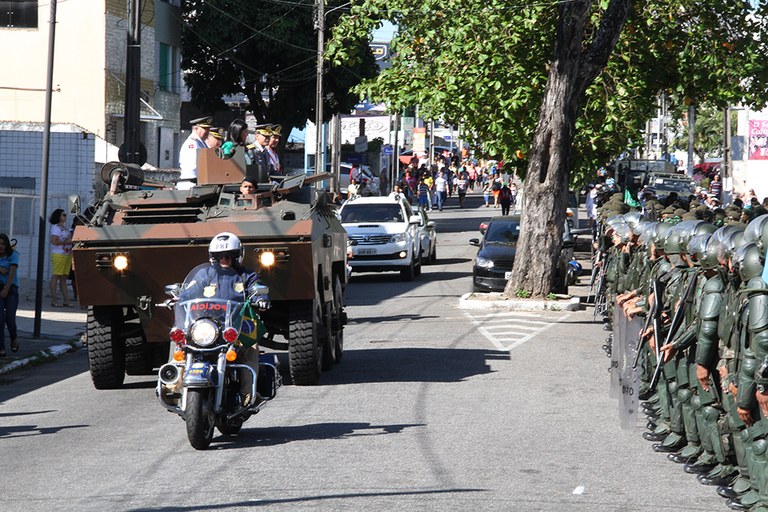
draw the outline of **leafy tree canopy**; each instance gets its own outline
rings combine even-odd
[[[222,96],[245,94],[257,120],[280,123],[288,131],[294,127],[304,127],[308,118],[314,118],[317,51],[317,39],[314,21],[314,2],[307,0],[278,1],[260,0],[184,0],[182,15],[182,68],[188,71],[185,79],[192,92],[193,103],[204,109],[212,110],[224,107]],[[336,112],[349,112],[359,97],[349,93],[350,89],[364,79],[373,77],[377,69],[366,37],[352,38],[347,41],[359,57],[354,64],[339,62],[324,69],[324,115],[327,120]],[[331,8],[342,5],[340,0],[327,1],[326,30],[337,22],[343,9],[330,12]]]
[[[328,49],[333,62],[340,63],[363,56],[351,42],[367,36],[383,19],[397,24],[398,32],[392,44],[392,66],[373,79],[366,80],[354,90],[376,101],[384,101],[396,109],[417,103],[426,117],[442,118],[454,124],[459,121],[491,151],[511,157],[518,148],[528,155],[545,88],[554,47],[558,2],[511,3],[504,0],[467,0],[457,3],[434,0],[369,0],[353,6],[334,31],[334,38]],[[766,46],[766,1],[737,0],[648,0],[633,2],[625,27],[606,67],[587,91],[582,111],[576,122],[570,173],[571,183],[582,182],[595,174],[594,170],[627,148],[640,147],[646,120],[656,115],[656,95],[665,90],[672,99],[671,109],[686,109],[688,103],[706,103],[717,108],[742,103],[759,109],[768,102],[768,50]],[[603,21],[610,0],[591,0],[591,21],[584,39],[587,45]]]

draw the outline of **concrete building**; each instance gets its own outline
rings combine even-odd
[[[118,148],[123,142],[126,46],[129,0],[59,0],[57,4],[52,101],[52,129],[49,166],[48,212],[65,207],[68,194],[79,194],[85,206],[97,195],[96,172],[104,162],[116,160]],[[17,248],[22,255],[21,278],[34,278],[37,252],[39,193],[41,185],[42,152],[51,2],[47,0],[4,1],[11,7],[0,12],[0,46],[5,48],[0,86],[0,213],[0,231],[18,240]],[[138,2],[141,8],[141,141],[147,151],[147,163],[158,168],[177,167],[182,83],[180,71],[181,0],[150,0]]]

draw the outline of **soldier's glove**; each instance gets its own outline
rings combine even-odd
[[[251,304],[260,310],[268,310],[271,306],[271,302],[268,296],[256,296],[251,299]]]

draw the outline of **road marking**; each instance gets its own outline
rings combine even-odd
[[[474,316],[468,312],[463,312],[477,328],[478,332],[500,350],[509,351],[529,341],[553,326],[569,318],[570,312],[547,321],[540,320],[543,316],[523,313],[493,313]],[[534,323],[542,326],[519,325],[518,322]],[[531,317],[540,319],[536,321],[524,319]],[[532,332],[522,332],[530,329],[536,329]]]

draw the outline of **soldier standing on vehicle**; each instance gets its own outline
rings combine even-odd
[[[271,135],[271,125],[267,124],[256,125],[254,129],[255,140],[250,152],[252,157],[252,163],[245,172],[250,181],[255,181],[255,183],[268,183],[271,169],[267,157],[266,148],[268,144],[268,140]]]
[[[212,121],[212,117],[208,116],[195,119],[191,121],[192,127],[192,131],[182,145],[179,154],[180,178],[177,184],[177,189],[182,190],[187,190],[193,187],[197,182],[197,153],[199,149],[206,149],[208,146],[205,141],[208,136]]]
[[[284,175],[277,150],[280,140],[282,128],[281,125],[272,125],[271,129],[271,133],[266,150],[267,159],[271,167],[271,175],[283,176]]]

